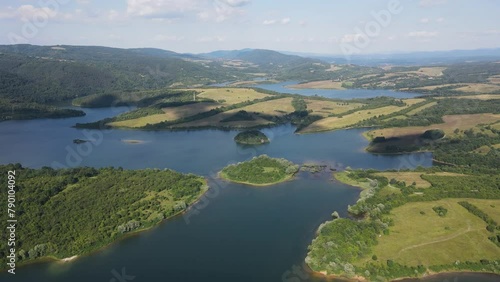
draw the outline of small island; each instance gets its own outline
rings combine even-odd
[[[298,172],[299,166],[283,158],[272,158],[266,155],[261,155],[248,161],[227,166],[218,174],[222,178],[233,182],[257,186],[266,186],[275,184],[289,180]]]
[[[258,145],[263,144],[271,142],[270,141],[266,135],[260,131],[256,130],[251,130],[249,131],[240,132],[240,133],[236,135],[234,139],[236,143],[240,144],[249,145]]]

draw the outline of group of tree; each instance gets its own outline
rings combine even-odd
[[[15,209],[18,222],[16,229],[16,247],[19,263],[44,257],[52,257],[61,258],[84,254],[105,246],[128,232],[149,227],[183,210],[204,192],[206,183],[203,178],[190,174],[186,175],[170,170],[149,169],[132,171],[119,168],[106,168],[96,169],[87,167],[57,170],[47,167],[39,169],[28,169],[18,165],[0,165],[0,173],[5,176],[9,170],[16,170],[16,196]],[[6,267],[7,232],[2,232],[0,247],[0,260],[2,268]],[[2,194],[7,195],[7,186],[3,184],[0,190]],[[6,207],[7,197],[2,197],[1,204]],[[6,221],[7,213],[2,213],[1,219]]]
[[[263,185],[276,183],[287,179],[291,177],[299,170],[299,166],[285,159],[270,158],[268,155],[261,155],[248,161],[230,165],[224,168],[219,174],[224,178],[232,181],[252,184]]]

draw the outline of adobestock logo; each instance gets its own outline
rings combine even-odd
[[[404,11],[399,0],[392,0],[387,3],[387,8],[378,12],[374,11],[370,13],[373,19],[365,23],[363,28],[358,27],[354,28],[354,34],[346,35],[342,38],[340,46],[342,52],[348,61],[350,59],[351,55],[360,53],[361,51],[369,46],[373,39],[379,36],[383,28],[387,28],[391,23],[393,19],[393,15],[396,15]]]

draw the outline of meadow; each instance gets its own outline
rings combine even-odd
[[[379,136],[383,136],[387,138],[423,134],[426,130],[433,129],[440,129],[444,131],[446,135],[456,135],[455,130],[457,129],[462,131],[470,129],[476,129],[476,131],[480,131],[480,125],[487,124],[492,124],[500,120],[500,115],[496,114],[472,114],[468,115],[448,115],[443,117],[444,124],[435,124],[428,126],[422,126],[402,127],[378,129],[370,131],[366,135],[372,138]]]
[[[387,106],[379,108],[366,110],[361,110],[357,112],[346,115],[342,117],[330,117],[319,120],[313,123],[299,132],[302,133],[311,133],[315,132],[328,131],[338,129],[347,128],[352,126],[363,120],[368,119],[375,116],[387,115],[404,109],[404,107],[392,106]]]
[[[491,235],[486,229],[486,223],[476,216],[470,213],[457,203],[464,199],[445,199],[440,201],[409,203],[394,209],[390,215],[394,221],[394,226],[389,228],[389,235],[382,235],[378,240],[378,244],[373,249],[373,253],[377,256],[379,261],[393,260],[398,263],[411,266],[424,265],[424,266],[450,264],[459,261],[478,261],[482,259],[494,260],[500,258],[500,248],[486,238]],[[500,205],[500,200],[483,200],[475,199],[470,202]],[[432,209],[437,206],[443,207],[448,210],[444,217],[440,216]],[[497,218],[500,216],[500,210],[489,209],[488,214]]]

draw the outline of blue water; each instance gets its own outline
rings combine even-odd
[[[412,98],[423,95],[422,94],[406,92],[401,92],[389,90],[377,90],[355,89],[336,90],[330,89],[294,89],[286,87],[300,83],[297,81],[289,81],[273,84],[259,84],[252,86],[255,87],[282,93],[297,94],[308,96],[320,96],[329,98],[342,99],[349,100],[347,99],[367,98],[371,98],[383,96],[398,98]]]
[[[359,195],[358,190],[333,180],[330,174],[314,175],[302,173],[295,180],[264,188],[257,188],[221,181],[215,177],[216,173],[227,164],[243,161],[260,154],[286,158],[297,163],[316,161],[326,163],[338,169],[347,167],[385,169],[432,165],[432,153],[424,153],[387,156],[367,154],[363,149],[368,143],[361,135],[362,129],[344,130],[322,134],[296,135],[294,126],[286,125],[264,130],[271,140],[270,144],[257,147],[242,147],[234,143],[235,131],[204,130],[183,132],[118,130],[91,131],[72,128],[75,123],[95,121],[129,110],[125,108],[87,110],[86,117],[52,120],[12,121],[0,123],[0,164],[18,162],[28,167],[119,166],[129,169],[150,168],[169,168],[184,172],[191,172],[205,176],[212,187],[205,197],[186,214],[169,220],[153,229],[120,241],[101,251],[82,257],[71,263],[39,263],[18,268],[15,276],[5,273],[0,273],[0,281],[170,281],[192,282],[197,281],[231,282],[240,281],[321,281],[316,278],[299,279],[292,271],[296,268],[302,269],[308,245],[314,237],[314,232],[321,223],[330,219],[332,211],[338,210],[341,216],[346,216],[347,205],[355,202]],[[78,145],[73,144],[72,140],[78,138],[94,141]],[[129,144],[122,141],[128,139],[143,140],[143,144]],[[122,273],[128,276],[134,280],[123,280]]]

